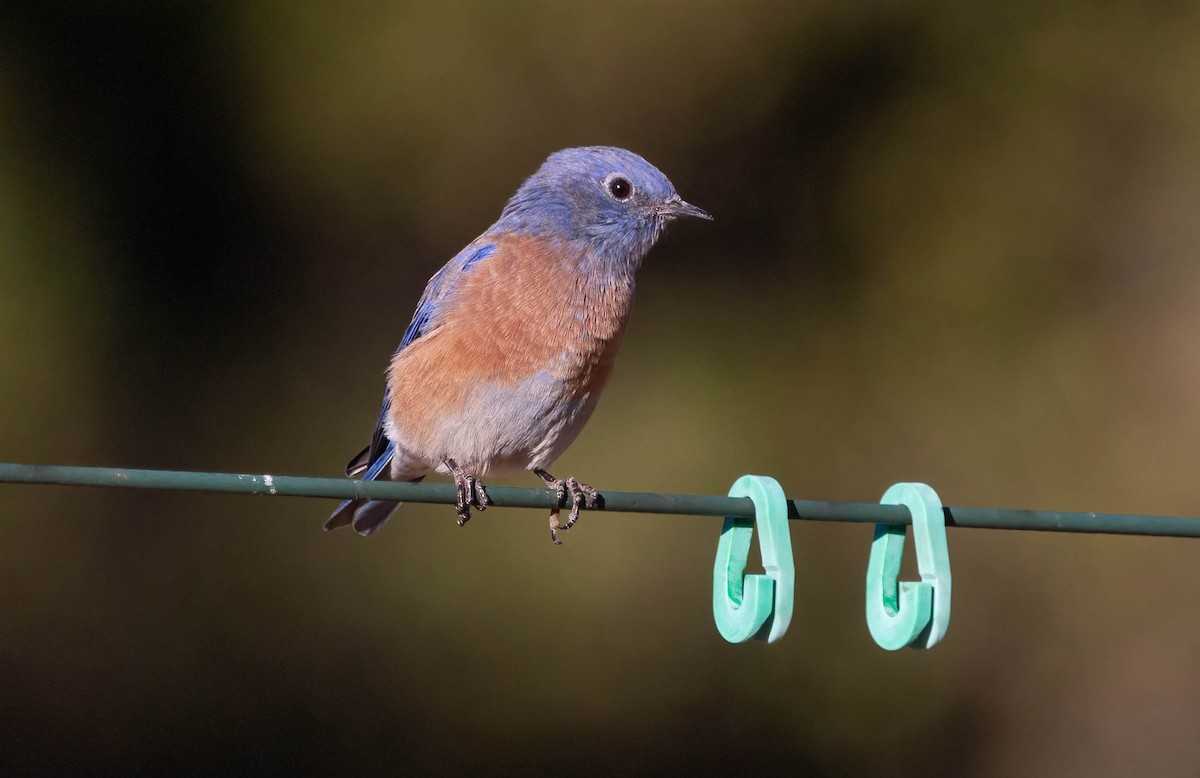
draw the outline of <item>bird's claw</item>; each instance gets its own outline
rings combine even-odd
[[[456,489],[456,499],[455,506],[458,518],[457,522],[460,527],[470,520],[470,512],[472,507],[482,512],[492,503],[481,480],[477,477],[466,474],[452,459],[447,459],[446,463],[454,478]]]
[[[553,544],[561,544],[558,534],[559,529],[570,530],[578,520],[581,507],[594,508],[598,507],[600,502],[599,492],[593,487],[579,481],[575,478],[557,479],[543,469],[533,471],[542,478],[548,487],[555,491],[558,504],[552,509],[549,519],[550,534]],[[560,511],[569,494],[571,499],[568,517],[565,524],[561,524]]]

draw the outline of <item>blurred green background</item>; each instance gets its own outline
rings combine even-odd
[[[558,467],[603,488],[721,493],[743,472],[774,474],[793,497],[873,501],[896,480],[929,481],[949,504],[1200,515],[1200,263],[1200,6],[1180,3],[724,2],[317,3],[312,0],[95,4],[14,0],[0,21],[0,460],[332,475],[366,442],[382,390],[382,372],[428,276],[496,217],[504,201],[552,149],[581,144],[620,144],[648,157],[717,222],[676,225],[647,261],[618,370],[592,422]],[[373,539],[320,531],[332,503],[311,500],[0,486],[0,770],[342,772],[799,770],[813,775],[1195,775],[1200,764],[1199,544],[1185,541],[952,530],[956,608],[947,640],[931,652],[884,653],[871,642],[861,610],[870,528],[797,524],[797,614],[787,638],[775,646],[725,645],[711,623],[710,592],[717,519],[586,514],[561,548],[550,546],[542,512],[494,510],[459,529],[449,507],[408,505]]]

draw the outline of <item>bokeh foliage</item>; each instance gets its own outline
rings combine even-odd
[[[429,274],[494,219],[505,198],[551,149],[589,143],[624,145],[646,155],[717,222],[675,226],[642,270],[638,305],[612,385],[589,427],[558,468],[603,487],[718,493],[745,471],[775,475],[793,497],[874,500],[895,480],[927,480],[952,504],[1200,515],[1195,442],[1200,435],[1200,54],[1198,6],[1172,3],[708,2],[322,3],[15,3],[0,11],[0,423],[0,460],[332,475],[366,440],[382,387],[382,369]],[[709,588],[717,525],[705,519],[586,515],[561,548],[551,548],[541,514],[495,510],[458,529],[448,508],[409,506],[371,540],[318,530],[329,506],[315,501],[9,487],[1,488],[0,767],[20,772],[57,766],[313,771],[797,769],[819,774],[1192,774],[1200,754],[1200,617],[1191,606],[1200,546],[1183,541],[952,531],[956,608],[947,641],[933,651],[887,654],[872,646],[860,611],[869,529],[796,525],[799,595],[791,634],[774,647],[725,646],[710,623]]]

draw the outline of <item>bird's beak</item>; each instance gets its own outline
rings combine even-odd
[[[674,195],[664,201],[658,210],[659,214],[671,218],[675,218],[683,216],[697,218],[712,221],[713,217],[702,209],[684,201],[678,195]]]

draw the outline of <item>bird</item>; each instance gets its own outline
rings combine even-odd
[[[375,481],[419,482],[434,472],[453,477],[456,487],[456,514],[460,526],[491,503],[482,479],[531,471],[571,509],[564,525],[557,506],[549,516],[551,541],[560,544],[559,530],[574,527],[581,507],[596,507],[602,498],[595,488],[572,477],[558,479],[547,470],[574,440],[591,415],[610,374],[630,316],[637,271],[668,223],[680,217],[713,220],[707,212],[683,200],[665,174],[638,154],[611,145],[561,149],[551,154],[506,203],[497,221],[432,275],[386,371],[386,390],[370,443],[346,464],[346,477]],[[378,530],[401,503],[392,500],[352,499],[342,502],[324,524],[326,531],[349,525],[364,537]]]

